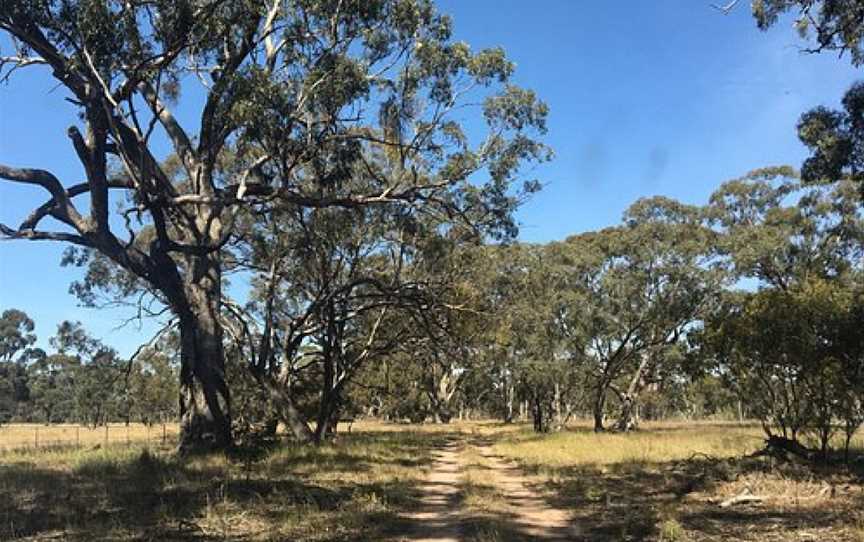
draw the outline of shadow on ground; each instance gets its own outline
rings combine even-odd
[[[137,449],[107,449],[18,456],[13,460],[0,456],[0,541],[23,538],[77,540],[193,540],[212,539],[227,540],[314,539],[318,541],[379,540],[407,528],[398,512],[415,506],[418,498],[417,478],[430,460],[428,449],[442,438],[438,435],[384,432],[345,436],[338,444],[317,449],[303,449],[290,446],[261,455],[253,462],[232,460],[220,454],[184,460],[167,453],[152,453]]]
[[[815,469],[808,467],[771,464],[767,461],[742,459],[724,460],[703,457],[682,461],[656,462],[628,462],[610,465],[588,465],[576,467],[544,468],[547,490],[553,495],[549,504],[572,511],[583,541],[652,540],[687,540],[692,542],[722,540],[782,541],[805,540],[861,540],[864,535],[864,488],[854,483],[856,475],[843,468]],[[762,503],[720,507],[722,500],[746,490],[767,497]]]

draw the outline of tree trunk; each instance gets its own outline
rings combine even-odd
[[[626,393],[622,396],[622,401],[621,412],[615,426],[615,430],[623,432],[631,431],[637,427],[636,404],[637,406],[636,396],[632,394]]]
[[[532,404],[533,426],[535,432],[544,433],[548,432],[549,429],[548,420],[545,415],[542,402],[538,393],[532,399]]]
[[[606,392],[605,387],[599,386],[596,392],[592,408],[594,423],[594,432],[601,432],[605,431],[604,423],[605,415],[605,408]]]
[[[277,378],[273,375],[256,375],[259,383],[268,394],[269,398],[273,401],[277,414],[295,438],[302,443],[309,444],[314,442],[314,434],[306,420],[295,404],[285,377]],[[283,373],[288,369],[283,367]]]
[[[552,418],[554,419],[555,431],[560,430],[563,425],[563,404],[560,386],[559,382],[554,382],[554,394],[552,406],[553,408]]]
[[[643,376],[650,362],[651,358],[647,353],[643,353],[640,363],[632,377],[625,392],[621,396],[622,405],[620,414],[615,426],[616,431],[628,432],[636,427],[638,422],[637,415],[637,403],[640,391],[644,388]]]
[[[433,409],[437,423],[448,424],[452,420],[453,414],[451,406],[451,401],[456,391],[459,382],[459,378],[453,376],[449,368],[445,368],[442,372],[441,376],[436,380],[434,374],[431,376],[430,385],[430,389],[427,394]]]
[[[503,380],[504,406],[504,423],[509,424],[513,422],[515,413],[514,411],[515,391],[514,386],[511,379],[507,378],[506,373]]]
[[[184,287],[186,306],[178,308],[181,346],[180,395],[180,437],[179,450],[183,453],[190,453],[229,448],[232,443],[229,391],[225,379],[225,362],[223,346],[223,332],[219,317],[221,294],[221,277],[217,259],[213,256],[190,258],[189,277]]]

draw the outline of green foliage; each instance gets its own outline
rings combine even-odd
[[[844,427],[853,432],[860,425],[864,354],[860,338],[862,279],[860,264],[864,248],[864,219],[850,182],[803,190],[787,170],[769,169],[752,173],[743,179],[724,184],[712,197],[708,215],[720,234],[721,253],[736,279],[755,279],[759,290],[729,293],[708,320],[700,339],[704,358],[714,358],[717,370],[730,382],[752,415],[761,419],[769,435],[777,432],[794,440],[807,434],[815,438],[825,458],[838,419],[844,420]]]
[[[36,340],[36,336],[33,332],[35,325],[28,315],[22,311],[14,309],[4,310],[0,318],[0,423],[6,422],[19,415],[20,406],[29,400],[29,390],[27,386],[27,363],[44,355],[42,351],[32,347]]]
[[[802,38],[813,38],[815,44],[805,50],[809,52],[838,51],[842,54],[848,53],[854,65],[859,66],[864,62],[864,51],[862,41],[864,34],[864,7],[857,0],[753,0],[752,5],[752,12],[760,29],[765,30],[777,23],[784,14],[789,13],[795,15],[795,26]]]
[[[844,420],[854,433],[861,421],[861,393],[864,374],[864,343],[860,339],[862,292],[860,282],[811,277],[786,289],[771,288],[740,296],[736,303],[710,321],[706,344],[715,355],[720,369],[734,386],[753,415],[762,421],[769,435],[777,432],[792,440],[809,434],[819,443],[824,455],[838,427],[835,420]]]
[[[524,166],[550,159],[550,151],[539,139],[545,134],[548,109],[534,93],[513,85],[513,65],[499,48],[476,51],[451,37],[451,22],[428,0],[326,1],[322,0],[110,3],[90,0],[6,1],[0,9],[0,28],[20,55],[2,65],[5,80],[19,68],[47,63],[81,116],[68,133],[88,179],[81,186],[66,188],[47,171],[1,167],[3,179],[43,186],[56,201],[37,210],[19,228],[3,227],[5,237],[64,240],[80,247],[66,254],[64,263],[87,266],[86,275],[71,288],[87,305],[131,301],[143,316],[171,311],[180,323],[183,435],[190,442],[216,435],[219,446],[228,446],[230,434],[223,337],[229,334],[240,356],[250,356],[254,379],[272,392],[308,388],[302,395],[340,396],[357,364],[396,340],[393,334],[364,345],[370,330],[401,321],[391,309],[386,315],[370,309],[369,300],[391,298],[382,306],[405,305],[408,287],[397,274],[422,252],[425,238],[447,237],[458,245],[484,238],[509,239],[516,235],[515,208],[540,185],[524,175]],[[256,303],[250,310],[228,302],[222,291],[224,269],[243,269],[254,275]],[[186,127],[171,111],[185,88],[201,83],[202,107],[185,109],[182,118],[197,117]],[[50,213],[74,233],[37,231],[37,224]],[[123,191],[116,219],[110,219],[108,187]],[[472,116],[485,125],[476,139],[466,137],[462,127]],[[71,198],[86,193],[90,198],[90,216],[85,219]],[[260,256],[266,242],[282,247],[279,261]],[[318,348],[301,362],[297,352],[309,344]],[[336,414],[330,400],[317,425]],[[220,400],[195,400],[201,389]],[[274,283],[270,264],[285,271]],[[300,376],[291,366],[298,363],[309,370]],[[123,239],[113,229],[122,221]]]
[[[20,334],[21,330],[32,331],[34,324],[23,312],[12,309],[4,312],[3,324],[5,345],[16,345],[18,356],[12,361],[0,361],[0,421],[78,422],[95,426],[114,421],[139,421],[147,423],[177,419],[177,369],[169,353],[172,349],[168,342],[162,341],[154,348],[145,348],[131,361],[121,360],[115,352],[90,335],[80,323],[64,322],[58,326],[57,334],[48,341],[55,351],[48,354],[30,347],[37,339],[32,333]]]
[[[858,184],[858,188],[864,198],[864,153],[861,148],[864,136],[864,84],[856,83],[846,93],[842,101],[843,111],[838,111],[819,106],[803,114],[798,122],[798,134],[801,141],[807,146],[811,153],[802,166],[802,180],[811,183],[829,183],[845,180],[851,180]]]

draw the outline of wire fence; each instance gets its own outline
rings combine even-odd
[[[123,445],[150,446],[171,445],[176,444],[179,434],[179,427],[177,423],[149,424],[126,423],[101,425],[96,427],[76,424],[8,424],[0,426],[0,450],[33,449],[67,447],[94,447]]]

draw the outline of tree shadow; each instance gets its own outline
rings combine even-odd
[[[246,522],[249,529],[289,531],[292,521],[297,527],[297,532],[314,530],[323,525],[346,523],[335,529],[332,540],[379,540],[400,523],[398,511],[416,506],[419,495],[414,479],[388,475],[388,466],[418,467],[429,462],[428,446],[419,438],[385,438],[380,453],[362,454],[371,437],[363,436],[321,449],[305,450],[280,448],[241,465],[221,455],[197,457],[190,461],[173,455],[159,455],[143,451],[106,449],[81,453],[67,466],[52,465],[53,456],[33,454],[33,460],[0,465],[0,540],[30,537],[87,540],[163,539],[168,540],[246,539],[250,533],[235,523]],[[214,532],[203,527],[211,517],[225,524],[223,532]],[[329,475],[322,481],[304,473],[304,469]],[[323,519],[338,514],[339,521]],[[315,540],[328,540],[327,536],[316,536]]]
[[[747,487],[743,480],[766,480],[766,486],[773,484],[813,483],[821,479],[824,484],[834,483],[840,475],[848,484],[850,473],[837,467],[803,467],[799,465],[776,465],[767,460],[748,458],[719,459],[706,456],[698,456],[686,460],[659,462],[632,461],[613,464],[544,468],[546,490],[551,494],[550,505],[573,511],[573,521],[581,527],[582,540],[591,541],[655,539],[666,521],[678,522],[695,539],[761,540],[752,537],[762,529],[841,530],[856,520],[856,510],[864,510],[864,493],[851,491],[845,501],[807,497],[813,501],[795,503],[768,500],[764,503],[727,508],[719,507],[721,499],[715,492],[723,485]]]

